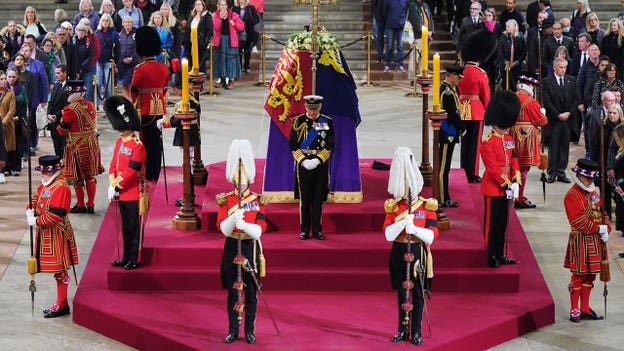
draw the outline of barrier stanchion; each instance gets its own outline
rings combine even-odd
[[[267,87],[268,85],[268,81],[267,83],[265,74],[266,68],[266,45],[265,38],[269,38],[268,37],[264,31],[260,33],[261,39],[261,81],[253,85],[256,85],[254,86]]]
[[[212,43],[210,44],[209,45],[209,75],[208,73],[209,78],[208,83],[209,81],[209,88],[207,93],[204,93],[204,95],[211,96],[218,96],[221,94],[218,92],[214,91],[214,81],[213,60],[213,47]]]
[[[414,40],[411,45],[411,50],[413,54],[412,57],[414,71],[412,79],[412,91],[409,93],[405,94],[405,97],[417,97],[420,95],[417,91],[417,84],[418,86],[416,73],[418,66],[417,55],[418,51],[416,47],[416,40]]]
[[[368,32],[365,36],[366,39],[367,37],[367,81],[361,84],[361,86],[377,86],[378,84],[371,82],[371,62],[372,40],[372,32]]]

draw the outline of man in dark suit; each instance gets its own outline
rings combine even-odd
[[[542,44],[541,56],[542,62],[542,66],[547,69],[552,66],[556,51],[560,46],[564,46],[568,51],[569,58],[574,55],[574,40],[571,38],[563,35],[562,27],[561,23],[557,22],[552,24],[552,31],[553,35],[545,39]]]
[[[570,179],[566,176],[565,171],[568,163],[569,153],[569,145],[571,137],[571,133],[578,133],[577,125],[574,120],[576,117],[575,112],[578,108],[580,104],[580,99],[575,78],[565,74],[567,67],[567,60],[560,58],[556,58],[554,65],[554,74],[545,78],[543,85],[543,98],[548,124],[544,127],[543,135],[545,142],[548,147],[548,175],[547,182],[552,183],[557,180],[564,183],[571,183]]]
[[[571,66],[569,70],[569,74],[578,78],[578,75],[580,71],[582,66],[589,61],[589,55],[588,50],[591,43],[591,36],[586,33],[582,33],[577,36],[577,48],[574,54],[569,56],[572,58]]]
[[[462,50],[462,45],[466,38],[473,32],[478,29],[483,28],[483,20],[481,4],[478,2],[471,2],[469,10],[470,14],[464,18],[461,23],[459,31],[457,35],[457,40],[456,51],[459,55]]]
[[[57,81],[54,85],[49,102],[47,106],[47,111],[49,123],[48,127],[50,131],[53,142],[55,153],[57,155],[62,159],[64,158],[64,147],[66,143],[66,138],[58,133],[57,128],[61,119],[63,109],[68,103],[67,99],[68,97],[65,89],[65,85],[67,78],[67,65],[62,64],[55,68],[55,76]]]
[[[68,77],[75,77],[77,68],[78,65],[74,64],[76,60],[72,42],[71,37],[72,27],[69,22],[65,21],[58,27],[56,33],[57,33],[58,41],[61,45],[66,57],[66,65],[68,69]]]

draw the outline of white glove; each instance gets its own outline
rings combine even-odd
[[[411,222],[412,223],[407,223],[405,227],[405,230],[407,234],[415,235],[417,232],[417,227]]]
[[[231,214],[233,215],[231,215],[235,222],[242,221],[244,216],[244,209],[237,209],[236,211]]]
[[[34,209],[27,209],[26,212],[26,216],[27,222],[29,226],[35,226],[36,224],[36,217],[34,211]]]
[[[543,108],[540,108],[540,112],[545,116],[546,115],[546,111],[545,108],[541,107]]]
[[[599,234],[608,234],[608,226],[606,225],[599,225]]]
[[[158,129],[162,131],[163,125],[163,119],[161,118],[156,121],[156,125]]]
[[[402,221],[404,222],[404,226],[413,225],[414,218],[414,214],[408,214]]]
[[[234,212],[224,220],[221,222],[220,227],[222,234],[227,237],[231,234],[235,226],[235,225],[238,221],[242,221],[244,213],[244,209],[238,209]]]
[[[260,238],[261,234],[261,229],[260,225],[255,224],[246,222],[241,219],[242,220],[240,220],[236,222],[236,226],[239,230],[243,231],[256,240]]]
[[[602,242],[605,243],[607,242],[609,237],[609,233],[600,233],[600,237]]]
[[[519,196],[519,184],[517,182],[513,182],[515,183],[512,183],[510,189],[512,190],[513,194],[513,198],[514,200],[518,198]]]
[[[426,244],[430,246],[434,239],[434,234],[432,230],[426,228],[416,227],[415,228],[416,231],[415,236],[418,238]]]
[[[315,168],[313,165],[313,164],[311,159],[306,159],[301,162],[301,166],[305,168],[307,170],[311,170]]]
[[[405,223],[403,220],[396,222],[386,227],[385,232],[385,237],[387,241],[394,241],[403,230],[405,227]]]
[[[310,170],[313,169],[314,169],[320,165],[321,163],[321,161],[317,158],[315,158],[310,160],[311,161],[310,163],[311,167]]]
[[[109,186],[108,189],[108,198],[109,202],[119,195],[118,193],[113,186]]]

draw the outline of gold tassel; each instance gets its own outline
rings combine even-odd
[[[264,253],[260,253],[259,260],[259,276],[262,278],[266,276],[266,260],[263,254]]]
[[[142,191],[140,192],[139,203],[139,215],[143,215],[148,212],[149,204],[149,200],[146,191]]]
[[[27,263],[28,272],[29,274],[33,274],[37,273],[37,261],[35,257],[29,257]]]

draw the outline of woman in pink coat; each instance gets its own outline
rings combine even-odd
[[[212,39],[212,43],[214,47],[213,68],[213,73],[215,77],[219,77],[217,83],[222,82],[225,89],[231,89],[233,79],[242,76],[238,47],[238,32],[244,31],[244,22],[240,19],[239,15],[231,11],[228,7],[226,0],[219,0],[217,4],[217,10],[213,16],[214,35]]]

